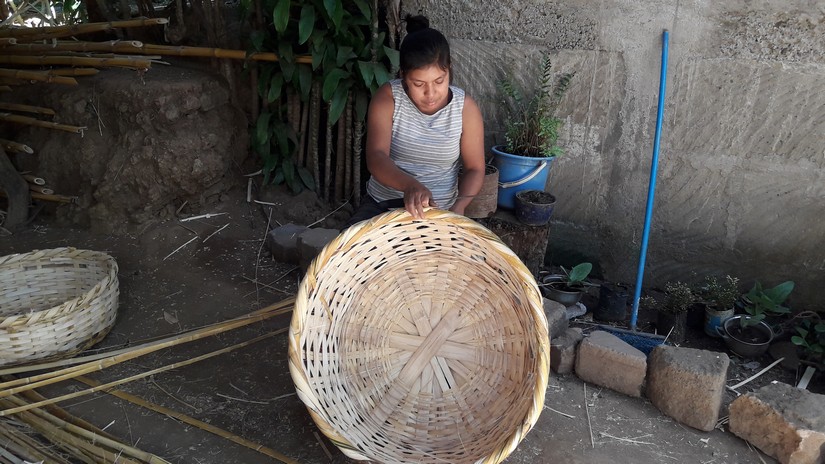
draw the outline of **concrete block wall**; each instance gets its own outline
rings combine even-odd
[[[756,279],[771,285],[790,278],[798,283],[791,303],[814,305],[816,285],[825,275],[825,224],[818,219],[825,213],[824,148],[825,119],[825,9],[820,2],[779,0],[710,2],[706,0],[644,0],[472,2],[415,0],[402,3],[403,12],[421,12],[452,41],[455,83],[479,101],[485,120],[487,146],[502,142],[502,114],[498,109],[495,82],[512,71],[519,81],[534,82],[542,53],[550,53],[558,70],[577,73],[558,114],[566,120],[562,137],[567,153],[553,163],[547,189],[557,197],[550,256],[572,251],[599,262],[607,280],[634,282],[646,200],[655,125],[663,29],[670,30],[668,81],[655,207],[644,282],[658,286],[669,280],[688,280],[691,272],[738,275],[746,288]]]

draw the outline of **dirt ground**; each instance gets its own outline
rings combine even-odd
[[[311,224],[329,214],[308,193],[298,198],[276,192],[267,194],[267,201],[283,204],[279,207],[252,205],[245,202],[245,191],[235,190],[224,196],[205,213],[220,213],[214,217],[186,222],[175,220],[158,222],[117,235],[97,235],[85,230],[59,226],[43,213],[24,231],[0,238],[0,255],[65,246],[106,251],[118,260],[121,291],[119,313],[115,327],[97,348],[117,346],[229,319],[287,298],[295,293],[302,276],[293,266],[272,261],[263,244],[266,229],[289,220]],[[582,382],[572,375],[552,375],[549,383],[545,410],[534,428],[506,463],[742,463],[775,462],[726,430],[724,425],[707,434],[681,425],[663,415],[646,399],[632,398]],[[341,452],[321,435],[295,393],[287,366],[287,334],[279,334],[246,348],[124,385],[120,389],[216,426],[303,463],[348,462]],[[68,401],[62,407],[89,421],[131,444],[176,463],[266,463],[279,461],[176,420],[101,393]],[[172,348],[107,369],[92,376],[104,382],[143,372],[288,326],[290,318],[286,315],[212,338]],[[729,385],[752,374],[770,360],[759,360],[759,366],[743,367],[744,361],[734,359]],[[86,388],[77,382],[58,385],[45,392],[51,395]],[[742,392],[786,374],[777,370],[746,386]],[[321,224],[333,227],[345,216],[346,207]],[[198,239],[171,254],[197,234]]]

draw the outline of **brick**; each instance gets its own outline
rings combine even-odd
[[[568,329],[569,325],[565,306],[555,301],[543,297],[543,308],[548,321],[548,331],[551,341],[556,337],[561,335]]]
[[[575,371],[577,376],[585,381],[606,387],[618,392],[635,397],[640,397],[646,374],[647,366],[647,360],[645,354],[613,335],[603,331],[594,331],[579,344],[575,364]]]
[[[315,228],[313,229],[308,229],[299,235],[298,242],[298,260],[301,268],[305,273],[314,258],[318,255],[323,248],[340,234],[340,230],[335,229]]]
[[[551,369],[558,374],[567,374],[573,371],[576,355],[576,349],[578,345],[584,337],[581,328],[568,328],[564,333],[557,337],[551,339],[551,347],[550,351],[551,361]]]
[[[267,236],[266,242],[272,256],[275,261],[293,264],[298,264],[299,259],[298,246],[299,235],[309,229],[306,226],[289,223],[272,229]]]
[[[729,361],[727,354],[696,349],[660,345],[652,351],[649,362],[646,392],[652,403],[666,415],[685,425],[704,431],[712,431],[716,425],[722,403]]]
[[[825,459],[825,395],[817,394],[782,383],[773,383],[739,397],[729,405],[729,430],[754,445],[783,464],[821,464]]]

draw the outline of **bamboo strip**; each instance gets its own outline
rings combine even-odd
[[[293,297],[254,312],[248,315],[233,319],[214,326],[209,326],[177,336],[161,340],[157,342],[141,346],[105,359],[92,361],[84,364],[13,381],[0,383],[0,398],[13,394],[73,378],[77,376],[101,370],[107,367],[162,349],[189,342],[235,329],[279,315],[290,312],[295,301]],[[21,384],[25,387],[13,388]]]
[[[34,152],[32,148],[24,144],[17,142],[4,139],[0,139],[0,143],[7,152],[13,152],[20,153],[33,154]]]
[[[55,453],[52,453],[47,447],[33,439],[25,433],[15,428],[0,423],[0,439],[2,439],[3,446],[12,452],[23,458],[30,459],[30,462],[45,462],[57,464],[71,464],[67,460]]]
[[[120,41],[115,40],[104,42],[69,42],[63,41],[52,44],[29,43],[10,46],[4,48],[4,53],[13,54],[23,54],[56,52],[116,52],[139,53],[144,44],[139,41]]]
[[[76,66],[105,67],[127,67],[132,68],[147,69],[151,67],[151,60],[141,60],[117,58],[100,58],[65,56],[35,56],[13,55],[0,55],[0,64],[43,66],[55,65]]]
[[[196,332],[195,331],[224,326],[229,320],[198,327],[176,334],[170,337],[156,337],[135,342],[140,344],[126,348],[89,355],[52,361],[44,363],[11,367],[0,370],[0,376],[35,371],[51,369],[62,366],[81,364],[115,356],[151,346],[152,344],[178,340],[182,335]],[[255,316],[273,311],[279,311],[278,316],[292,310],[285,307],[294,303],[294,298],[290,298],[257,310],[244,316],[232,320]],[[40,380],[51,377],[50,373],[36,378],[29,378],[29,382]],[[7,388],[14,385],[7,383],[0,383],[0,389]],[[16,385],[24,384],[28,382],[20,382]]]
[[[74,435],[90,441],[94,444],[100,444],[117,452],[120,457],[119,462],[123,461],[123,454],[149,463],[166,464],[169,462],[151,453],[146,452],[125,444],[107,434],[99,434],[97,428],[93,426],[94,430],[89,430],[40,409],[35,408],[29,411],[30,415],[34,416],[41,421],[45,421],[58,428]],[[33,404],[15,396],[13,396],[6,400],[0,400],[0,403],[4,402],[11,403],[19,407]],[[110,452],[100,449],[105,453],[110,453]],[[21,419],[26,416],[21,415]]]
[[[99,386],[84,390],[67,394],[46,400],[6,409],[0,411],[0,417],[15,414],[48,405],[75,398],[110,388],[143,378],[178,368],[183,367],[229,352],[245,347],[257,342],[274,336],[287,331],[288,327],[227,347],[204,354],[181,362],[175,363],[107,383]],[[10,389],[0,393],[6,393]],[[8,396],[4,394],[1,396]]]
[[[37,185],[45,185],[46,183],[45,179],[29,174],[23,174],[22,177],[28,182]]]
[[[211,433],[245,447],[253,450],[284,463],[291,464],[297,464],[297,461],[277,451],[254,442],[179,412],[150,402],[140,397],[118,390],[107,390],[106,393],[131,403],[170,417],[177,420],[200,429]],[[91,387],[96,387],[102,384],[92,379],[81,376],[74,379]]]
[[[100,436],[102,436],[112,440],[117,440],[117,438],[107,432],[80,418],[73,416],[63,409],[56,405],[49,405],[44,408],[47,412],[67,422],[90,431]],[[30,390],[25,392],[21,393],[22,397],[29,401],[40,401],[48,399],[35,390]]]
[[[34,37],[48,36],[49,37],[61,37],[94,32],[105,31],[117,28],[123,28],[142,27],[167,24],[169,19],[163,18],[143,18],[131,20],[104,22],[90,23],[49,27],[31,28],[12,28],[0,29],[0,37],[15,37],[22,40],[30,40]]]
[[[31,192],[34,192],[46,195],[54,195],[54,190],[43,186],[29,184],[29,188]]]
[[[50,76],[48,72],[30,71],[6,69],[0,69],[0,77],[7,78],[29,80],[70,85],[77,85],[77,81],[70,77]]]
[[[0,121],[11,122],[27,125],[47,128],[77,133],[81,133],[88,128],[84,126],[73,126],[56,123],[23,116],[15,115],[8,113],[0,112]],[[54,79],[59,79],[59,77],[55,77]],[[62,78],[65,79],[72,79],[70,78]]]
[[[71,76],[75,77],[80,76],[87,76],[94,75],[99,73],[99,69],[89,68],[64,68],[62,69],[52,69],[48,71],[48,75],[59,76]]]
[[[41,107],[37,106],[20,104],[12,103],[0,102],[0,110],[4,110],[24,112],[47,115],[55,115],[55,111],[49,108]]]

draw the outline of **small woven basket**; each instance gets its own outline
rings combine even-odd
[[[350,458],[388,463],[498,463],[505,459],[533,426],[542,410],[549,371],[549,341],[542,301],[535,279],[521,261],[492,232],[464,217],[436,209],[426,211],[424,220],[415,220],[403,210],[389,212],[350,227],[329,243],[313,261],[300,287],[289,332],[290,371],[298,393],[320,430]]]
[[[114,259],[105,253],[71,248],[56,248],[0,257],[0,367],[65,357],[87,348],[100,340],[107,334],[114,322],[117,310],[119,290],[117,276],[118,267]]]

